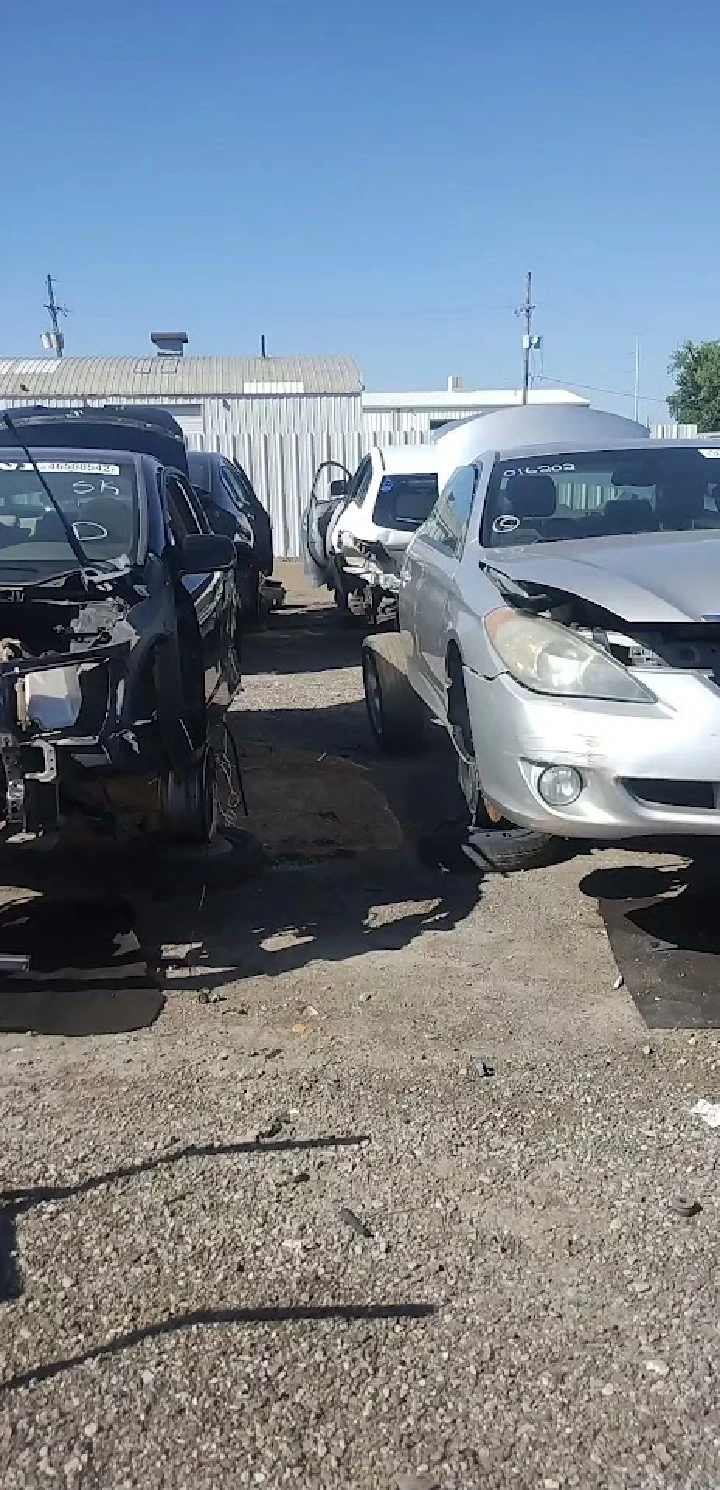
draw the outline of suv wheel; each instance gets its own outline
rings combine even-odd
[[[209,844],[214,837],[217,824],[217,804],[214,754],[210,746],[206,746],[200,757],[188,766],[180,769],[170,767],[160,781],[160,805],[164,834],[176,842],[200,845]]]

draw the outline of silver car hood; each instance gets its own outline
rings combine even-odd
[[[720,530],[673,532],[549,542],[509,549],[483,549],[481,563],[491,579],[493,570],[517,583],[550,588],[587,600],[630,622],[659,623],[697,622],[720,619]]]

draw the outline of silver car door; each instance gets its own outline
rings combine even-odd
[[[422,553],[417,556],[421,566],[421,574],[416,588],[415,621],[417,660],[437,696],[444,698],[446,686],[446,657],[448,634],[448,618],[454,593],[455,580],[468,526],[478,479],[478,470],[475,465],[458,469],[442,492],[430,518],[421,531]]]

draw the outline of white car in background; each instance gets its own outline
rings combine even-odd
[[[422,523],[426,521],[437,500],[437,449],[433,444],[384,447],[373,446],[351,478],[331,481],[329,497],[319,496],[317,476],[304,524],[305,569],[312,581],[333,591],[337,606],[374,623],[395,618],[400,584],[400,572],[409,542]]]

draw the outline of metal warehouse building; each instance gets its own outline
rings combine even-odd
[[[364,433],[367,444],[425,443],[447,424],[522,404],[521,390],[489,390],[465,389],[459,376],[450,376],[446,390],[378,393],[364,392],[362,400]],[[530,389],[529,403],[588,406],[588,400],[563,389]]]
[[[362,381],[358,367],[350,358],[227,358],[182,356],[183,335],[156,337],[156,343],[174,347],[177,351],[143,358],[0,359],[0,406],[97,404],[130,402],[161,405],[178,419],[191,447],[222,451],[238,460],[249,474],[272,519],[278,556],[300,553],[300,520],[318,464],[327,459],[339,460],[354,470],[363,450]]]

